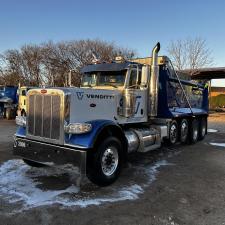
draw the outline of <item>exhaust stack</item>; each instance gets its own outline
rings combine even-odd
[[[67,86],[70,87],[72,86],[72,70],[69,70],[67,84]]]
[[[159,41],[153,49],[152,52],[151,75],[149,89],[149,96],[150,94],[149,103],[149,115],[150,117],[154,117],[157,116],[158,100],[158,92],[159,74],[158,57],[158,53],[160,49],[160,45]]]

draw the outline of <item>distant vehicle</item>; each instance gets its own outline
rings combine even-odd
[[[12,86],[0,86],[0,115],[4,117],[4,118],[11,119],[15,118],[16,114],[17,106],[18,106],[18,102],[17,91],[18,87]]]
[[[180,79],[167,56],[158,56],[160,45],[158,42],[152,51],[152,57],[126,60],[118,56],[114,62],[104,63],[96,60],[94,64],[85,66],[82,70],[82,79],[80,87],[59,88],[42,88],[30,90],[27,95],[28,108],[27,117],[17,116],[16,121],[18,128],[15,135],[14,154],[23,158],[25,163],[31,166],[52,165],[72,165],[80,168],[81,174],[87,175],[90,180],[98,185],[103,186],[113,183],[118,177],[129,153],[134,152],[144,153],[159,148],[162,142],[166,141],[172,145],[179,141],[183,143],[194,143],[203,139],[207,133],[208,101],[208,89],[203,85]]]
[[[26,116],[27,112],[27,96],[26,96],[28,91],[31,89],[35,88],[34,87],[30,87],[25,86],[21,87],[20,87],[17,92],[18,93],[18,97],[19,99],[18,104],[17,115],[20,116]]]
[[[220,107],[216,107],[215,111],[218,112],[225,112],[225,106],[218,106]]]

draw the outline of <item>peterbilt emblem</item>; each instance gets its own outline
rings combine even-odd
[[[76,92],[77,96],[78,99],[81,100],[83,99],[84,93],[85,92]]]
[[[41,92],[41,94],[43,94],[47,93],[47,90],[46,89],[42,89]]]

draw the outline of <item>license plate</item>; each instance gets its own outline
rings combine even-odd
[[[19,147],[25,148],[26,147],[26,143],[22,141],[18,141],[17,144],[18,148]]]

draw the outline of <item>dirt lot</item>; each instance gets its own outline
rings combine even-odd
[[[87,182],[81,189],[75,185],[75,179],[72,173],[50,168],[33,169],[26,166],[23,162],[12,155],[11,150],[13,141],[12,136],[15,131],[14,121],[0,120],[0,224],[6,225],[67,224],[120,224],[181,225],[185,224],[198,225],[203,224],[214,225],[225,225],[225,114],[214,114],[209,117],[209,124],[210,132],[204,140],[194,145],[177,145],[171,148],[163,147],[159,150],[142,155],[130,155],[128,164],[117,182],[109,187],[99,188]]]

